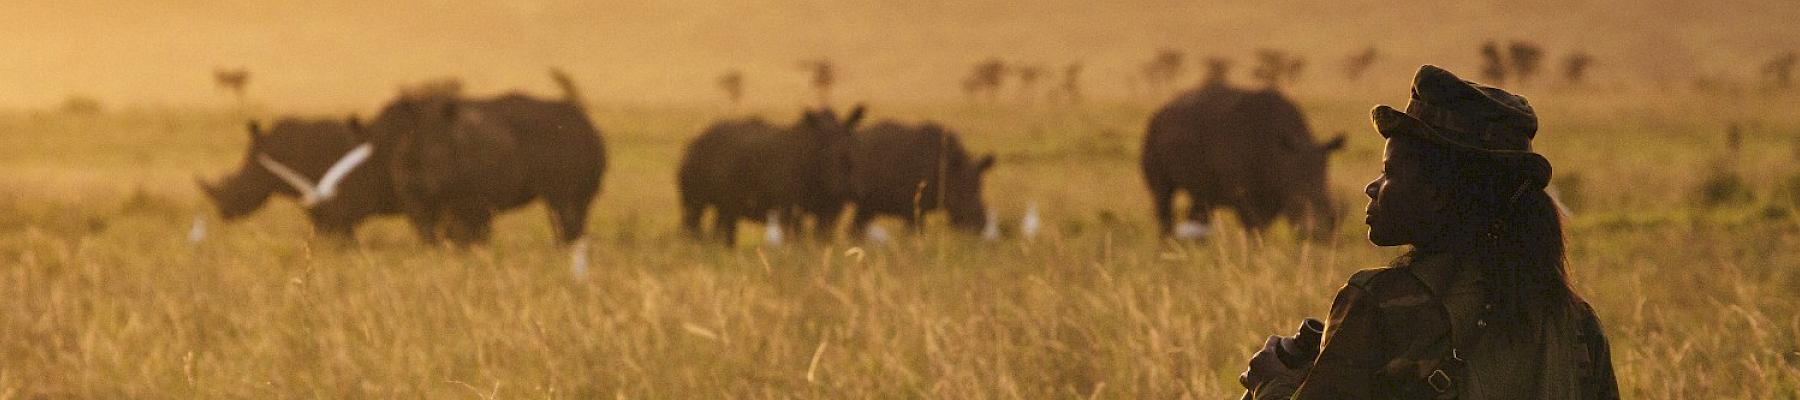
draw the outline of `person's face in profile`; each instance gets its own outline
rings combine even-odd
[[[1421,145],[1408,138],[1395,137],[1387,140],[1383,160],[1383,169],[1380,175],[1365,187],[1365,193],[1370,198],[1365,222],[1370,226],[1368,237],[1373,244],[1381,246],[1418,245],[1430,239],[1440,219],[1438,214],[1446,208],[1446,200],[1442,193],[1425,179],[1421,154]]]

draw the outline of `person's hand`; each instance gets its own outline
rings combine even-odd
[[[1240,375],[1239,381],[1246,389],[1254,391],[1258,387],[1267,382],[1278,379],[1297,382],[1302,378],[1303,368],[1290,368],[1281,361],[1276,350],[1283,338],[1279,336],[1270,336],[1261,350],[1254,354],[1249,363],[1247,370]]]

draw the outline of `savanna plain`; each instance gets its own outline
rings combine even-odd
[[[1269,334],[1289,334],[1302,316],[1324,316],[1334,293],[1355,270],[1382,266],[1403,250],[1371,246],[1363,237],[1361,188],[1379,172],[1382,142],[1367,119],[1375,103],[1404,106],[1411,69],[1431,62],[1475,78],[1475,47],[1487,38],[1539,38],[1558,55],[1583,46],[1601,61],[1591,84],[1502,85],[1531,99],[1542,122],[1534,146],[1556,166],[1552,186],[1565,205],[1571,280],[1603,320],[1624,397],[1658,399],[1800,399],[1800,96],[1751,84],[1755,66],[1794,36],[1792,3],[1764,2],[1555,2],[1456,2],[1405,7],[1378,2],[1313,2],[1316,7],[1141,1],[1046,1],[1036,14],[989,2],[896,4],[673,1],[586,10],[566,1],[483,3],[412,13],[413,4],[330,1],[278,6],[72,1],[22,5],[0,42],[34,56],[0,60],[10,92],[0,99],[0,400],[50,398],[1222,398],[1238,396],[1237,375]],[[591,267],[577,280],[539,205],[502,214],[491,243],[463,250],[422,245],[399,218],[379,218],[363,226],[354,245],[315,238],[297,204],[279,197],[241,222],[221,222],[193,181],[226,173],[244,161],[245,121],[298,113],[341,118],[353,103],[364,117],[400,83],[444,74],[466,77],[475,96],[517,87],[549,97],[545,66],[569,66],[609,147],[609,170],[589,221]],[[999,155],[986,183],[986,201],[1005,228],[996,242],[948,231],[940,217],[915,236],[886,220],[892,241],[766,244],[749,224],[737,249],[691,243],[678,235],[675,172],[683,144],[714,120],[746,114],[790,123],[812,96],[794,62],[821,56],[834,58],[845,73],[833,100],[841,107],[866,99],[871,119],[935,120],[959,132],[967,148]],[[1330,191],[1341,208],[1337,232],[1321,241],[1299,240],[1288,226],[1246,236],[1223,211],[1216,234],[1200,242],[1159,239],[1137,161],[1146,120],[1168,96],[1124,83],[1161,46],[1238,56],[1241,84],[1253,46],[1286,48],[1316,60],[1290,91],[1320,139],[1342,131],[1349,143],[1329,161]],[[994,55],[1056,66],[1084,57],[1093,96],[1081,103],[960,98],[955,84],[967,66]],[[1357,84],[1339,83],[1332,64],[1372,40],[1382,41],[1385,59]],[[207,71],[242,58],[253,73],[248,100],[211,91]],[[752,102],[729,108],[714,89],[712,78],[729,67],[745,70]],[[97,113],[55,112],[59,98],[94,95],[108,107]],[[1041,233],[1028,236],[1018,227],[1031,208],[1041,217]],[[189,240],[195,222],[206,225],[204,239]]]
[[[1039,208],[1044,232],[1028,240],[1012,227],[1001,241],[984,242],[936,227],[886,243],[760,245],[750,229],[738,250],[692,244],[677,237],[673,171],[682,142],[722,112],[710,107],[592,106],[593,117],[607,132],[615,159],[592,219],[594,265],[586,280],[573,279],[538,207],[505,214],[490,245],[460,251],[419,245],[401,220],[381,219],[363,228],[354,246],[314,238],[297,206],[280,198],[243,223],[211,223],[206,241],[186,240],[192,218],[212,219],[190,176],[235,167],[246,140],[239,116],[232,112],[144,110],[93,116],[17,112],[0,118],[0,179],[8,189],[0,195],[0,397],[452,397],[659,398],[730,397],[1219,398],[1236,393],[1235,377],[1265,335],[1288,332],[1300,316],[1324,314],[1334,290],[1356,269],[1378,267],[1398,252],[1367,245],[1355,220],[1361,183],[1378,171],[1381,141],[1365,122],[1367,101],[1339,98],[1302,99],[1316,126],[1348,130],[1351,145],[1331,162],[1332,188],[1347,214],[1336,235],[1322,242],[1299,241],[1281,226],[1259,238],[1237,232],[1226,217],[1220,234],[1199,243],[1158,240],[1136,168],[1136,142],[1150,106],[1130,103],[1030,107],[871,104],[871,118],[936,118],[964,132],[970,147],[998,152],[1001,162],[988,182],[988,202],[1013,227],[1027,207]],[[1557,164],[1559,194],[1571,209],[1568,225],[1572,278],[1606,323],[1623,389],[1638,398],[1792,398],[1800,386],[1800,253],[1800,161],[1800,117],[1726,102],[1654,102],[1573,94],[1534,97],[1545,121],[1538,147]],[[1762,116],[1730,151],[1719,114]],[[795,117],[780,109],[764,112],[777,121]]]

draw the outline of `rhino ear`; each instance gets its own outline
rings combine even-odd
[[[196,184],[207,197],[207,198],[216,202],[219,201],[219,197],[218,189],[204,178],[198,175],[194,175],[194,180]]]
[[[1346,141],[1346,134],[1339,132],[1336,136],[1322,145],[1321,148],[1325,153],[1330,153],[1342,150]]]
[[[359,141],[366,142],[371,141],[371,137],[362,122],[359,116],[355,114],[351,114],[346,118],[345,122],[354,139]]]
[[[1306,148],[1303,140],[1292,137],[1280,137],[1277,141],[1283,150],[1290,151],[1297,151]]]
[[[263,140],[265,135],[260,123],[255,120],[251,120],[246,123],[246,127],[252,146],[258,148],[262,147]]]
[[[992,153],[988,153],[981,158],[976,165],[976,170],[984,173],[993,167],[996,161],[996,156]]]
[[[460,112],[458,103],[455,101],[445,101],[442,106],[442,116],[447,120],[452,120],[456,119]]]
[[[866,107],[863,103],[858,103],[852,110],[843,125],[848,129],[854,129],[861,121],[865,115]]]

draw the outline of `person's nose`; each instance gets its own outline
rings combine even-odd
[[[1375,199],[1379,192],[1380,186],[1382,179],[1378,178],[1366,185],[1364,192],[1371,200]]]

